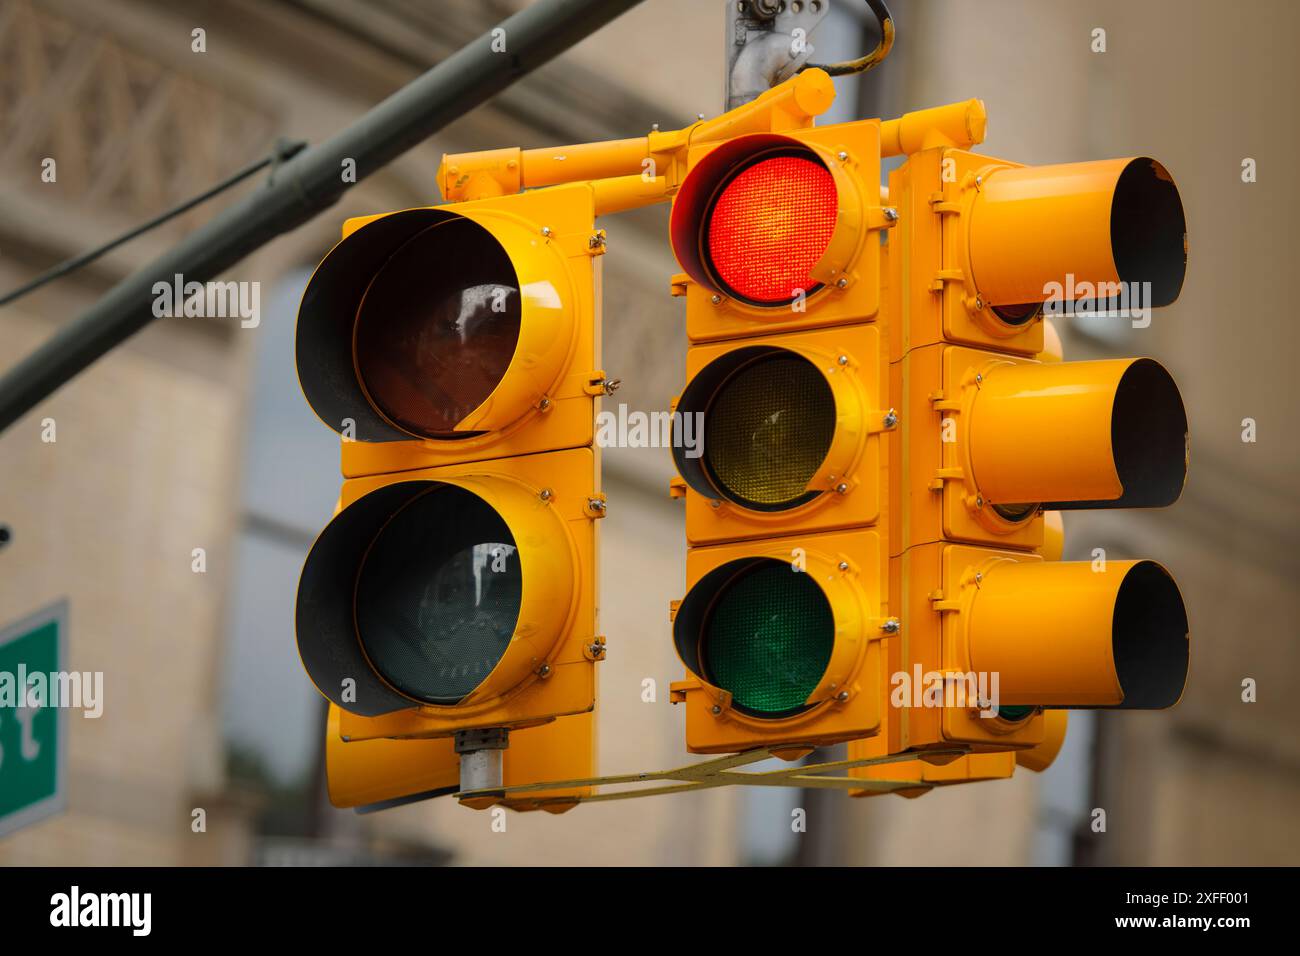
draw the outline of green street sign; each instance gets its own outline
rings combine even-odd
[[[60,601],[0,630],[0,837],[62,810],[66,801],[67,707],[53,706],[47,694],[35,694],[36,688],[68,668],[67,642],[68,602]]]

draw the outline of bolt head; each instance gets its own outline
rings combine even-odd
[[[982,384],[983,380],[982,372],[976,374],[975,379],[976,384]]]
[[[710,712],[715,715],[722,713],[722,708],[718,705],[714,704],[710,709]]]
[[[899,216],[897,209],[893,207],[886,207],[883,211],[884,218],[888,221],[893,222],[898,220]]]
[[[840,701],[847,701],[849,698],[849,691],[842,691],[836,695],[836,699]]]
[[[842,162],[848,160],[849,154],[845,151],[842,150],[837,153],[837,158]]]
[[[548,237],[552,235],[552,229],[548,226],[543,226],[541,229],[541,235]]]
[[[840,366],[846,366],[849,362],[849,357],[842,354],[838,356],[837,361]]]
[[[717,305],[722,302],[722,296],[716,293],[711,296],[710,300],[712,304]]]
[[[553,491],[549,488],[543,488],[539,494],[540,501],[550,501],[553,497]]]
[[[977,496],[976,501],[976,508],[982,508],[984,504],[984,500],[981,496]]]
[[[883,420],[883,423],[886,428],[892,428],[897,425],[898,417],[895,411],[892,408],[886,415]]]
[[[836,286],[841,289],[846,288],[849,283],[848,279],[846,277],[842,277],[836,282]]]
[[[841,561],[838,565],[839,570],[844,571],[848,571],[850,567],[849,563],[845,561]]]
[[[849,487],[847,483],[840,483],[835,487],[836,492],[842,495],[847,493]]]

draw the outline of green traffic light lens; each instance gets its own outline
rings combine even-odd
[[[356,626],[362,646],[371,665],[390,685],[410,697],[433,704],[454,705],[476,688],[504,656],[515,630],[521,606],[522,574],[513,536],[501,516],[479,497],[457,486],[441,485],[418,497],[396,513],[375,538],[358,572],[355,600]]]
[[[476,432],[455,431],[457,425],[489,397],[507,371],[519,340],[522,312],[517,276],[512,262],[500,243],[476,222],[458,218],[427,228],[402,245],[376,274],[359,306],[354,332],[354,356],[358,375],[372,404],[393,423],[412,434],[437,439],[471,437]]]
[[[729,499],[754,510],[775,511],[794,508],[818,496],[806,488],[827,455],[834,435],[836,417],[834,396],[822,373],[809,361],[792,353],[783,351],[766,354],[736,371],[718,388],[705,414],[704,453],[707,467],[718,490]]]
[[[732,694],[734,705],[744,712],[767,718],[788,716],[803,709],[808,698],[820,682],[829,663],[834,641],[834,620],[830,604],[821,589],[807,573],[794,571],[790,565],[770,560],[753,565],[722,587],[704,621],[701,645],[701,660],[707,680]]]

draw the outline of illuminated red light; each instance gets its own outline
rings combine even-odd
[[[782,155],[763,159],[744,169],[725,185],[715,201],[707,223],[707,250],[715,276],[733,295],[762,305],[785,304],[797,298],[800,289],[807,295],[820,285],[809,276],[812,268],[824,254],[836,225],[838,198],[832,175],[820,162],[800,156]]]

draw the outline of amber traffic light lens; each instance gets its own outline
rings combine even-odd
[[[729,499],[751,509],[772,511],[793,508],[817,496],[806,489],[829,452],[836,420],[834,396],[821,372],[808,360],[787,352],[773,352],[755,360],[739,369],[719,387],[705,413],[703,446],[706,465],[718,490]]]
[[[358,636],[369,662],[390,685],[410,697],[433,704],[457,704],[486,678],[509,648],[521,607],[522,576],[513,536],[501,516],[478,496],[455,486],[441,485],[418,497],[396,513],[375,538],[357,575],[355,602]]]
[[[422,231],[405,243],[377,272],[358,309],[354,335],[354,353],[358,375],[373,405],[394,424],[414,435],[433,438],[466,437],[473,432],[455,432],[456,426],[487,399],[508,369],[520,335],[521,305],[516,273],[507,253],[484,228],[466,219],[453,219]]]
[[[704,225],[705,245],[710,266],[721,287],[734,297],[761,306],[785,305],[821,286],[809,274],[830,243],[838,216],[838,194],[830,171],[808,154],[767,154],[742,168],[720,186]]]
[[[759,561],[742,571],[721,589],[704,621],[699,655],[708,681],[732,694],[734,707],[753,715],[770,718],[785,716],[801,711],[820,682],[829,663],[834,641],[834,618],[827,598],[809,574],[794,571],[790,565],[774,561]]]

